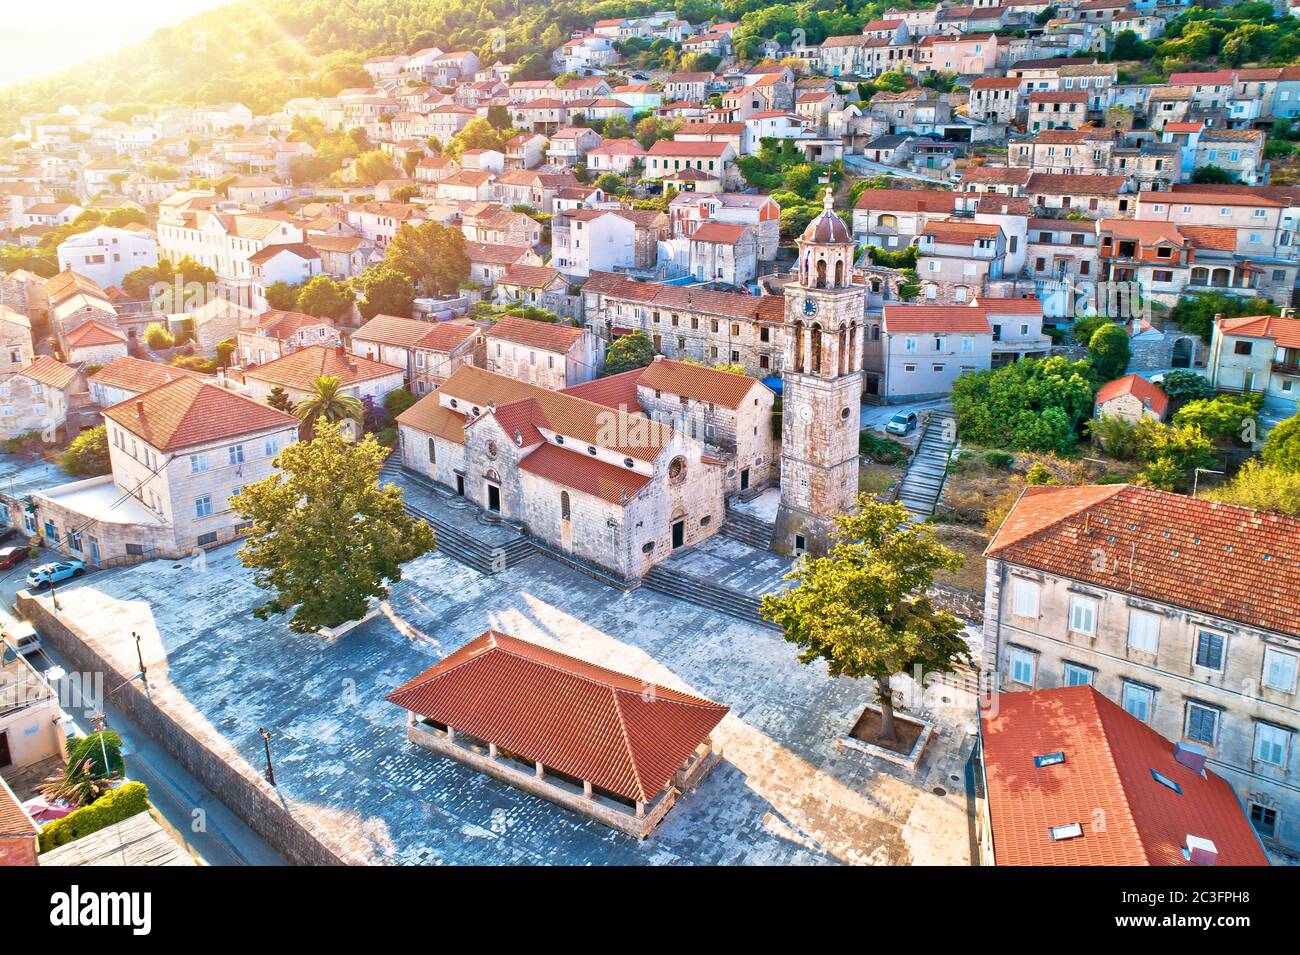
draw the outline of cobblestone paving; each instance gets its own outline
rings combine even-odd
[[[134,662],[133,628],[144,636],[151,681],[171,680],[155,699],[195,711],[254,767],[263,764],[259,725],[274,729],[278,787],[294,813],[348,859],[407,864],[967,864],[969,855],[963,784],[953,781],[969,751],[973,703],[960,697],[939,716],[939,731],[916,776],[834,744],[850,728],[871,693],[865,684],[827,677],[821,665],[802,666],[779,635],[646,590],[620,593],[543,558],[488,578],[437,553],[410,563],[380,616],[334,640],[290,633],[282,621],[259,622],[249,611],[263,597],[229,547],[208,552],[205,568],[160,561],[93,574],[58,593],[63,611],[117,659]],[[640,842],[406,742],[403,711],[382,699],[387,692],[489,627],[496,628],[643,678],[709,697],[732,707],[715,735],[724,759],[698,790],[680,800],[651,840]],[[948,793],[931,792],[939,779]]]

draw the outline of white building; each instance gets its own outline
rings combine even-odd
[[[103,288],[114,286],[120,287],[126,274],[138,268],[156,266],[158,259],[158,245],[153,235],[147,230],[132,230],[99,226],[89,231],[69,237],[57,246],[57,258],[60,271],[72,270],[90,279]]]

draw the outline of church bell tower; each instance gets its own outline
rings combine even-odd
[[[833,528],[830,517],[852,510],[858,493],[860,412],[866,288],[853,282],[853,266],[856,244],[850,230],[834,211],[831,189],[827,186],[823,209],[798,240],[797,281],[785,285],[783,415],[780,499],[772,548],[789,556],[804,552],[819,556],[827,552]]]

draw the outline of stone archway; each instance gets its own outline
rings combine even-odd
[[[1195,355],[1195,340],[1190,336],[1182,336],[1173,341],[1170,357],[1170,365],[1174,368],[1192,368]]]

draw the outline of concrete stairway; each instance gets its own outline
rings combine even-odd
[[[774,526],[751,515],[739,511],[728,509],[725,521],[719,529],[718,533],[725,537],[736,540],[761,550],[770,549]]]
[[[776,630],[780,629],[762,617],[758,610],[759,601],[755,597],[661,565],[657,565],[641,578],[642,586],[681,600],[741,619],[749,623]]]
[[[934,513],[945,482],[950,455],[955,445],[955,440],[947,440],[947,436],[956,434],[956,421],[950,412],[935,412],[928,416],[917,450],[912,459],[899,489],[897,500],[905,506],[913,517],[923,519]]]

